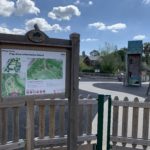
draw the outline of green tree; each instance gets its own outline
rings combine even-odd
[[[146,63],[146,64],[150,66],[150,42],[146,42],[146,44],[145,42],[143,46],[144,50],[145,58],[144,60]]]
[[[118,54],[113,52],[109,53],[105,52],[102,52],[103,56],[102,54],[102,60],[100,64],[101,68],[101,72],[106,73],[111,73],[115,74],[118,70],[120,67],[121,62],[120,64],[121,60],[121,59]]]
[[[100,68],[101,72],[106,73],[111,73],[115,74],[118,70],[122,70],[120,71],[124,70],[125,66],[125,50],[124,48],[119,50],[117,50],[117,46],[109,43],[105,43],[104,47],[101,49],[100,56],[101,56],[100,59],[101,59],[100,64]]]

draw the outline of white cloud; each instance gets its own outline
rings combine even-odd
[[[119,30],[123,30],[123,29],[127,28],[126,24],[122,23],[119,23],[111,25],[105,25],[104,23],[100,22],[97,22],[87,25],[91,28],[95,28],[99,30],[109,30],[115,33],[119,31]]]
[[[39,26],[40,30],[45,31],[53,31],[57,32],[64,31],[70,31],[71,29],[71,27],[70,26],[64,27],[62,27],[58,24],[51,25],[43,18],[32,18],[34,19],[27,20],[25,24],[26,26],[26,30],[30,30],[34,28],[32,27],[36,24]]]
[[[80,0],[76,0],[74,3],[75,5],[88,6],[93,5],[93,1],[91,1],[91,0],[86,2],[81,0],[80,2]]]
[[[93,1],[89,1],[88,3],[89,5],[93,5]]]
[[[5,0],[0,0],[0,16],[8,17],[12,15],[14,13],[15,9],[15,3],[13,1]]]
[[[88,39],[83,39],[80,41],[85,42],[93,42],[98,41],[98,39],[92,38],[86,38]]]
[[[62,31],[66,32],[71,30],[71,27],[69,26],[63,27],[58,24],[51,25],[43,18],[36,18],[28,20],[25,23],[25,29],[14,28],[12,29],[8,28],[6,24],[1,24],[0,27],[0,33],[11,34],[17,34],[21,35],[26,33],[28,31],[33,29],[35,24],[39,24],[38,25],[41,31],[47,31],[62,32]]]
[[[31,0],[15,0],[17,1],[11,0],[0,0],[0,16],[8,17],[12,15],[13,14],[19,15],[28,14],[34,14],[38,15],[36,14],[40,13],[40,9],[35,6],[35,2]]]
[[[0,33],[11,34],[17,34],[21,35],[26,33],[26,30],[22,29],[15,28],[11,29],[10,29],[6,27],[0,26]]]
[[[122,23],[118,23],[113,25],[107,26],[107,29],[112,31],[113,32],[118,32],[118,30],[121,30],[126,28],[127,27],[126,24]]]
[[[16,5],[16,13],[19,15],[28,14],[26,13],[32,14],[36,14],[36,16],[39,12],[40,14],[40,9],[35,6],[35,2],[31,0],[17,0]]]
[[[106,29],[106,25],[104,23],[100,22],[96,22],[88,25],[90,28],[94,28],[93,27],[99,30],[105,30]]]
[[[143,3],[146,4],[150,4],[150,0],[143,0]]]
[[[77,7],[73,5],[69,5],[67,6],[66,6],[62,7],[64,6],[54,7],[52,11],[48,13],[48,17],[50,17],[52,19],[61,20],[59,21],[64,20],[70,20],[71,19],[73,15],[78,16],[82,15],[81,14],[81,13],[78,8],[79,7]]]
[[[137,35],[133,37],[133,40],[143,40],[147,37],[144,35]]]

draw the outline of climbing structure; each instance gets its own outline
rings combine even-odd
[[[126,78],[125,85],[128,86],[141,86],[141,59],[143,48],[143,46],[142,41],[129,41],[128,44],[128,49],[126,55]]]

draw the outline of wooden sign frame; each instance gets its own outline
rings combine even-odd
[[[15,50],[21,53],[21,51],[33,51],[33,52],[37,51],[38,54],[39,50],[41,52],[56,52],[65,53],[66,55],[66,62],[65,70],[66,68],[65,77],[65,93],[58,93],[56,92],[52,94],[43,94],[33,95],[17,96],[11,97],[13,96],[2,96],[2,86],[1,87],[0,90],[0,101],[11,100],[26,100],[38,98],[47,98],[64,97],[68,97],[69,81],[68,83],[70,68],[69,64],[70,65],[72,63],[67,63],[72,60],[69,60],[69,59],[72,47],[70,43],[71,43],[70,40],[55,39],[49,38],[42,32],[39,29],[35,28],[35,30],[32,30],[28,32],[25,36],[17,35],[12,35],[0,34],[0,65],[1,71],[0,76],[1,80],[0,81],[0,86],[2,83],[2,50],[7,50],[7,49],[11,50]],[[55,44],[58,43],[57,45]]]

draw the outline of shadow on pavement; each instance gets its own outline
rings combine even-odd
[[[96,83],[92,85],[95,87],[105,89],[114,91],[127,93],[131,94],[145,98],[146,96],[146,92],[148,87],[148,83],[146,86],[145,84],[140,87],[132,86],[123,86],[123,84],[121,83]]]

